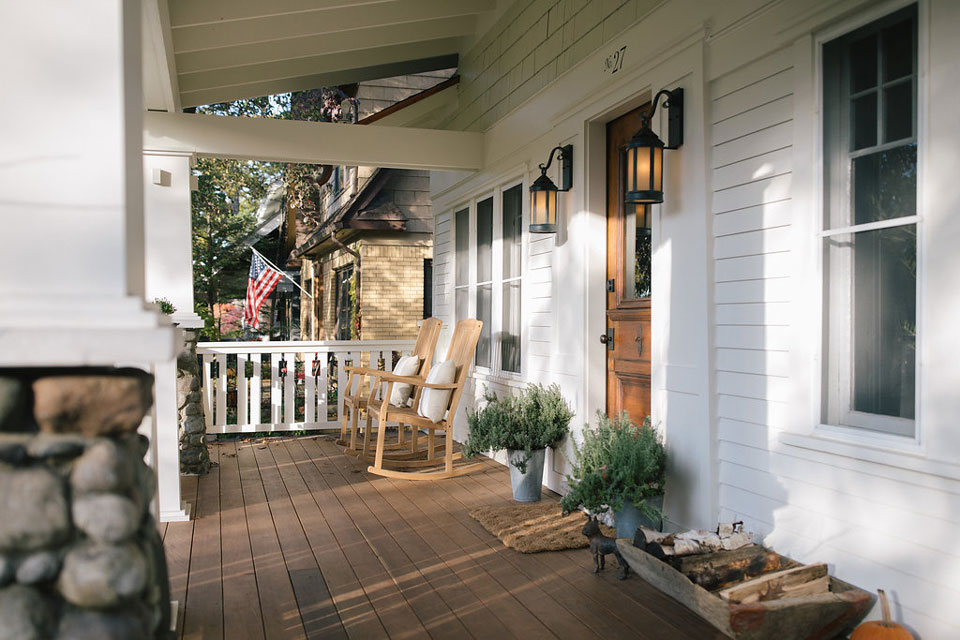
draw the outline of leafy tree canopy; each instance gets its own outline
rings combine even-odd
[[[280,179],[285,180],[288,205],[309,212],[319,212],[324,166],[211,158],[199,158],[195,168],[199,186],[192,196],[194,287],[197,299],[195,311],[207,321],[202,336],[209,340],[218,340],[224,337],[216,320],[214,310],[217,304],[245,296],[250,253],[244,241],[256,227],[256,211],[272,183]],[[323,88],[316,90],[246,99],[197,107],[196,113],[235,117],[258,117],[329,122],[342,118],[341,102],[349,96],[340,88]],[[276,248],[265,249],[261,243],[258,248],[273,260],[276,255]]]

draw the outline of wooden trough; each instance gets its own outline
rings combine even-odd
[[[873,595],[826,574],[826,565],[803,565],[755,544],[732,551],[723,551],[660,560],[634,545],[631,539],[617,539],[617,545],[624,558],[639,577],[678,601],[709,622],[728,637],[740,640],[783,640],[826,639],[846,636],[869,610]]]

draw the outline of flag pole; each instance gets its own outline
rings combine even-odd
[[[305,294],[312,299],[314,297],[294,280],[287,275],[284,271],[275,265],[258,251],[251,245],[247,246],[272,268],[278,272],[281,276],[287,279]]]

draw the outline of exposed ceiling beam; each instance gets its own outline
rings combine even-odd
[[[382,26],[395,25],[442,18],[473,15],[495,9],[495,0],[407,0],[403,2],[390,2],[359,11],[355,6],[319,8],[301,13],[273,15],[239,20],[224,21],[208,24],[184,26],[174,29],[174,44],[176,53],[180,53],[301,37]]]
[[[266,63],[302,60],[337,53],[361,53],[365,50],[398,45],[421,45],[431,41],[442,40],[472,34],[476,25],[476,16],[461,16],[399,25],[338,32],[322,35],[294,38],[185,53],[175,55],[178,73],[182,75],[191,73],[234,68]]]
[[[247,118],[207,115],[148,112],[144,114],[144,149],[150,151],[171,151],[195,153],[202,156],[251,160],[321,164],[336,164],[435,170],[478,170],[483,163],[483,133],[391,127],[372,127],[263,118]]]
[[[205,0],[170,0],[170,9],[171,23],[173,27],[220,22],[261,17],[279,14],[304,12],[319,9],[347,7],[361,7],[365,5],[387,4],[397,0],[272,0],[268,3],[261,0],[235,0],[227,1]],[[367,7],[365,9],[376,10],[376,7]]]
[[[445,56],[458,53],[459,38],[451,38],[420,43],[412,43],[367,49],[350,52],[342,52],[284,61],[260,63],[220,70],[179,74],[178,81],[181,92],[289,78],[293,78],[352,69],[359,69],[387,64]]]
[[[270,95],[294,91],[306,90],[377,79],[454,68],[458,63],[458,56],[453,54],[418,60],[410,60],[371,65],[361,68],[348,68],[313,74],[273,79],[255,82],[242,82],[232,85],[181,91],[181,100],[184,107],[204,105],[233,100]]]

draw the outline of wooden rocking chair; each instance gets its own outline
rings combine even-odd
[[[368,407],[368,397],[363,397],[364,377],[369,380],[369,399],[376,396],[376,378],[382,371],[354,366],[349,366],[344,369],[348,374],[344,395],[343,414],[341,420],[341,434],[337,444],[346,447],[345,453],[372,459],[372,455],[369,429],[364,429],[362,446],[358,442],[359,413]],[[414,377],[422,379],[429,373],[442,322],[434,317],[423,320],[411,355],[417,356],[420,362],[419,369]],[[405,426],[399,424],[397,442],[386,445],[389,449],[405,448]],[[413,406],[416,407],[419,400],[420,387],[414,387]],[[357,378],[357,388],[353,391],[353,381]],[[347,440],[348,420],[350,425],[350,436]]]
[[[453,477],[469,473],[483,466],[480,462],[454,466],[454,462],[462,458],[462,454],[453,450],[453,423],[459,401],[474,355],[483,323],[475,319],[460,320],[456,326],[447,355],[447,360],[452,361],[454,368],[454,382],[447,384],[428,383],[422,377],[405,377],[378,372],[376,385],[386,381],[386,388],[378,404],[372,398],[368,406],[366,432],[370,431],[374,420],[378,420],[377,445],[373,463],[367,470],[372,473],[388,477],[418,480],[432,480]],[[414,439],[422,428],[428,431],[428,446],[414,458],[408,457],[401,459],[388,453],[388,446],[386,442],[386,426],[388,422],[412,425]],[[435,422],[418,414],[419,400],[423,389],[450,390],[450,395],[441,419]],[[422,388],[414,407],[396,407],[389,402],[393,384],[408,383],[418,385]],[[436,430],[445,431],[442,459],[437,457]],[[443,465],[439,470],[429,468]]]

